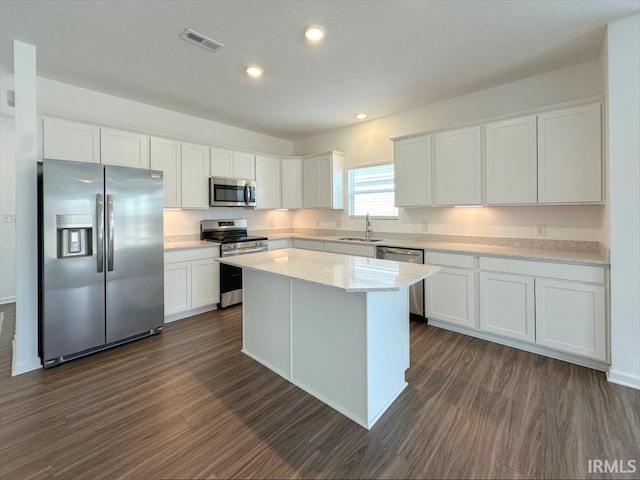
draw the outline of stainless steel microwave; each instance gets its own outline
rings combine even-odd
[[[256,203],[256,181],[249,179],[238,179],[214,177],[209,177],[209,184],[210,206],[230,206],[255,207]]]

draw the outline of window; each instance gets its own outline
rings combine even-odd
[[[348,210],[349,216],[364,216],[368,213],[373,217],[398,217],[398,210],[394,205],[394,164],[380,165],[349,169],[348,174]]]

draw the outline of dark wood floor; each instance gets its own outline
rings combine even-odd
[[[588,459],[635,459],[640,468],[640,392],[607,383],[602,373],[412,322],[410,384],[370,432],[362,428],[241,353],[241,307],[205,314],[167,325],[163,334],[49,369],[10,378],[11,338],[14,312],[12,306],[5,306],[5,324],[0,341],[0,479],[56,478],[83,479],[240,478],[599,478],[588,473]],[[617,478],[636,478],[638,473],[611,475]]]

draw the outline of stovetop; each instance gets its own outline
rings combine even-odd
[[[250,242],[257,241],[268,240],[268,237],[264,237],[244,235],[236,235],[232,236],[228,235],[208,235],[205,231],[203,240],[213,242],[224,244],[235,243]]]

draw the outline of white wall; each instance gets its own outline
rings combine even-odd
[[[0,304],[15,301],[15,224],[6,220],[7,215],[15,217],[16,210],[15,203],[15,169],[13,140],[14,136],[15,115],[14,108],[7,105],[7,89],[14,90],[14,82],[13,73],[1,71],[0,76],[0,204]]]
[[[640,14],[608,24],[607,49],[608,76],[607,89],[608,111],[609,161],[611,276],[611,366],[609,372],[609,381],[640,388],[640,135]]]
[[[14,136],[16,223],[16,317],[12,369],[12,374],[16,375],[40,367],[37,345],[38,334],[37,253],[36,160],[37,155],[36,142],[36,47],[14,40],[15,110],[15,130]]]
[[[602,96],[604,92],[602,69],[599,62],[590,62],[521,80],[349,127],[294,141],[294,154],[307,154],[335,149],[345,153],[347,167],[393,161],[391,138],[426,131],[451,127],[492,117],[511,114],[559,103],[591,97]],[[379,220],[374,223],[374,230],[407,232],[426,231],[430,233],[472,235],[535,237],[535,224],[542,223],[547,225],[547,238],[601,241],[603,236],[602,221],[604,206],[573,206],[569,207],[529,206],[525,207],[487,207],[470,209],[436,208],[400,209],[399,220]],[[337,224],[349,229],[362,227],[362,219],[348,219],[346,212],[314,211],[302,211],[294,214],[294,226],[301,227],[335,228]]]

